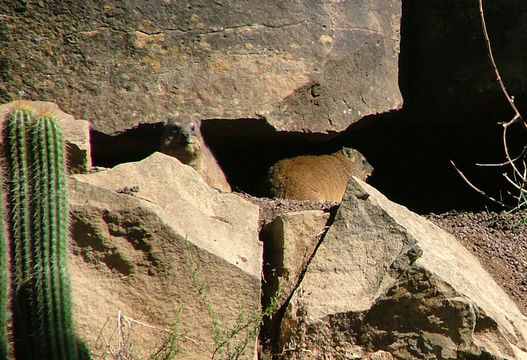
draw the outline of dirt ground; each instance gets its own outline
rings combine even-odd
[[[520,310],[527,316],[527,211],[521,210],[513,213],[477,212],[450,212],[442,214],[429,214],[425,216],[441,228],[457,237],[462,244],[479,259],[482,265],[517,304]],[[241,195],[260,206],[260,227],[281,213],[292,211],[319,209],[335,213],[338,204],[276,199],[257,198],[246,195]]]
[[[475,213],[467,212],[450,212],[442,214],[430,214],[426,216],[437,225],[457,237],[462,244],[479,259],[483,266],[495,280],[509,295],[517,304],[522,313],[527,316],[527,211],[520,210],[512,213],[479,212]]]

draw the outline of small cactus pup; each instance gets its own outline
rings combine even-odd
[[[38,115],[28,109],[16,109],[8,114],[4,127],[4,150],[6,158],[6,166],[8,193],[8,230],[11,248],[12,304],[15,355],[17,360],[33,359],[66,360],[89,359],[86,348],[74,334],[70,283],[67,266],[68,246],[68,209],[66,184],[65,146],[62,128],[52,115]]]

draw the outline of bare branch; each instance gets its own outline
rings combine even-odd
[[[525,146],[521,152],[516,158],[512,159],[509,152],[509,147],[507,141],[507,131],[510,126],[517,122],[521,122],[524,129],[527,129],[527,125],[514,103],[514,99],[508,92],[501,77],[495,61],[487,30],[483,8],[482,0],[478,0],[478,4],[481,23],[484,38],[488,56],[497,81],[510,106],[514,112],[514,116],[510,121],[501,123],[503,129],[502,134],[502,141],[506,162],[497,164],[484,164],[478,163],[477,166],[505,166],[510,165],[512,169],[512,175],[516,179],[512,180],[507,173],[502,174],[505,178],[519,193],[517,196],[509,194],[518,201],[518,205],[514,208],[507,205],[500,201],[493,198],[472,184],[460,170],[456,166],[451,160],[451,163],[462,178],[471,188],[494,203],[504,207],[514,209],[521,206],[521,199],[527,192],[526,188],[527,184],[527,177],[526,175],[527,169],[525,165],[525,157],[527,146]],[[517,160],[522,160],[523,168],[523,173],[516,164]]]
[[[521,180],[524,185],[527,181],[523,175],[523,173],[518,170],[515,164],[511,159],[509,154],[507,142],[507,137],[506,135],[508,126],[504,125],[503,126],[503,134],[502,138],[504,146],[504,150],[506,157],[507,160],[512,167],[514,171]]]
[[[507,160],[506,162],[498,163],[478,163],[474,164],[477,166],[484,167],[498,167],[505,166],[510,164],[511,163]],[[527,150],[527,146],[526,144],[520,153],[517,157],[511,160],[513,162],[515,162],[523,158],[524,158],[525,155]]]
[[[478,0],[479,10],[482,27],[483,33],[485,40],[488,55],[497,80],[500,86],[502,91],[509,103],[515,114],[512,120],[505,124],[508,125],[519,120],[523,120],[512,98],[508,93],[502,80],[499,72],[495,62],[488,34],[484,14],[483,9],[482,0]],[[525,122],[522,122],[525,128],[527,128]]]
[[[502,174],[504,177],[513,187],[514,187],[519,191],[522,193],[523,193],[527,194],[527,190],[523,187],[522,187],[517,184],[511,179],[509,178],[508,174],[504,173]]]
[[[507,208],[512,208],[512,207],[506,204],[501,201],[497,200],[492,197],[488,195],[483,191],[478,188],[470,182],[466,176],[459,170],[455,164],[451,159],[450,162],[454,168],[466,183],[474,190],[494,203],[500,206]]]

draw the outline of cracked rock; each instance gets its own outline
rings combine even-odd
[[[445,358],[472,359],[527,359],[527,319],[514,303],[483,268],[474,256],[465,249],[455,238],[427,220],[392,202],[366,183],[354,178],[350,182],[336,217],[307,269],[305,276],[290,301],[281,325],[281,348],[286,359],[317,359],[323,356],[331,358],[347,358],[359,348],[366,353],[384,351],[399,359],[441,359]],[[366,193],[370,196],[357,196]]]

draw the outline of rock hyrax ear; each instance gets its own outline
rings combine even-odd
[[[364,155],[357,150],[352,148],[347,147],[343,147],[340,152],[354,165],[351,169],[351,174],[358,177],[362,180],[365,180],[373,173],[374,169],[372,165],[368,162]]]
[[[352,159],[353,155],[353,149],[345,147],[343,147],[342,150],[343,154],[347,156],[348,158]]]

